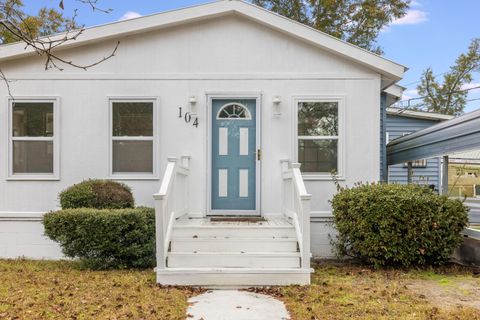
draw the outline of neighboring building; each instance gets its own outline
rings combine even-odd
[[[392,140],[426,128],[434,125],[446,120],[452,119],[453,116],[435,113],[401,109],[388,107],[386,117],[386,140],[387,144]],[[425,159],[412,162],[413,172],[413,182],[415,183],[434,186],[435,190],[440,190],[441,182],[441,157]],[[407,184],[407,163],[404,164],[389,166],[388,171],[388,183],[394,183]]]
[[[448,176],[449,194],[453,196],[468,197],[480,197],[480,150],[474,150],[469,152],[457,153],[449,156],[449,171]]]
[[[316,258],[332,256],[330,241],[332,215],[329,201],[336,192],[332,171],[342,185],[352,185],[357,181],[380,181],[381,135],[380,93],[401,79],[406,69],[401,65],[318,31],[245,2],[237,1],[220,1],[212,3],[90,28],[77,39],[58,48],[66,59],[82,62],[95,60],[106,55],[120,40],[120,45],[114,57],[87,71],[65,67],[64,71],[44,69],[44,60],[20,43],[0,47],[1,70],[10,77],[15,100],[9,99],[6,87],[1,88],[5,101],[0,112],[0,257],[60,258],[58,245],[43,237],[41,218],[45,212],[59,208],[57,194],[70,185],[89,178],[117,179],[131,186],[138,205],[155,206],[157,211],[157,279],[161,283],[215,285],[309,283],[311,251]],[[211,215],[242,216],[264,216],[267,222],[236,225],[208,220]]]

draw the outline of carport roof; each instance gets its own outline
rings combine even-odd
[[[462,152],[480,148],[480,109],[450,120],[449,120],[391,141],[387,146],[387,161],[388,165],[392,165],[422,159],[446,155],[458,152]]]

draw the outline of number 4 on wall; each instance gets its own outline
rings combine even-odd
[[[179,118],[183,118],[185,122],[186,123],[190,123],[192,120],[192,114],[189,112],[185,112],[187,113],[183,114],[182,109],[182,107],[179,107]],[[192,125],[196,127],[198,127],[199,121],[197,116],[194,116],[194,120]]]

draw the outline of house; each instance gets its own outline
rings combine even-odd
[[[449,156],[448,181],[449,192],[451,196],[467,197],[472,198],[470,197],[480,198],[480,150],[472,150],[472,151],[453,154]]]
[[[413,110],[406,110],[393,107],[389,107],[386,111],[386,120],[385,137],[387,145],[392,140],[426,128],[447,120],[454,118],[454,116],[436,113]],[[425,185],[431,186],[436,190],[441,190],[441,157],[417,160],[412,162],[413,173],[412,182]],[[383,180],[393,183],[407,184],[408,171],[407,164],[401,164],[393,165],[388,168],[388,176]]]
[[[336,192],[332,171],[341,185],[351,185],[358,181],[378,181],[380,177],[381,129],[380,93],[401,79],[406,67],[246,2],[238,1],[220,1],[207,4],[89,28],[81,36],[57,49],[64,57],[82,63],[102,58],[120,41],[116,56],[87,71],[66,67],[64,71],[44,69],[44,61],[19,43],[0,47],[0,61],[4,73],[10,77],[15,100],[10,98],[5,88],[1,88],[5,101],[0,111],[0,257],[60,258],[61,254],[57,246],[42,236],[41,218],[44,213],[58,208],[57,194],[68,186],[88,178],[104,178],[125,182],[132,188],[138,205],[154,206],[156,210],[157,250],[157,281],[164,284],[233,285],[305,284],[310,282],[310,258],[331,256],[330,237],[332,216],[329,201]]]

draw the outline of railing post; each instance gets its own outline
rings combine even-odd
[[[157,269],[166,269],[166,254],[164,245],[165,241],[165,232],[164,234],[165,218],[164,205],[165,201],[164,197],[158,194],[154,194],[155,210],[155,223],[156,245],[156,261]]]
[[[302,232],[302,236],[303,238],[302,243],[303,247],[302,260],[302,269],[310,269],[311,249],[310,241],[311,243],[310,234],[310,205],[311,195],[306,195],[302,197],[302,210],[303,208],[302,217],[303,221]]]

